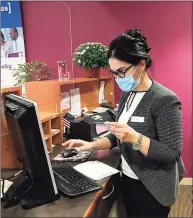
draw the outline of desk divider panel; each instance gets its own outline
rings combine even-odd
[[[22,90],[22,88],[20,87],[8,87],[10,88],[5,88],[1,89],[1,158],[1,168],[6,169],[12,169],[17,168],[21,169],[22,165],[18,162],[15,149],[16,149],[16,145],[14,141],[12,139],[12,135],[11,137],[12,130],[9,124],[9,120],[7,116],[6,116],[4,112],[5,100],[5,96],[9,94],[14,94],[20,96],[21,96]]]
[[[99,78],[75,78],[74,80],[64,81],[53,80],[41,81],[37,81],[29,82],[25,83],[26,97],[27,98],[37,103],[40,114],[40,119],[42,124],[44,135],[48,150],[48,152],[52,152],[53,145],[61,144],[63,141],[63,131],[62,119],[71,108],[61,111],[60,105],[61,99],[61,93],[68,91],[70,95],[70,89],[77,88],[80,90],[81,108],[87,107],[89,111],[99,106],[98,100],[99,94],[100,81],[105,81],[104,94],[105,100],[107,100],[115,106],[114,84],[114,80],[109,76],[104,76]],[[10,169],[21,168],[21,164],[17,160],[15,149],[16,147],[11,137],[11,129],[8,127],[7,118],[5,115],[3,110],[5,101],[5,95],[8,94],[13,93],[21,96],[22,91],[21,87],[13,87],[9,88],[1,89],[2,110],[1,117],[1,128],[2,154],[1,167]]]
[[[112,103],[113,106],[115,106],[114,91],[114,80],[109,76],[104,76],[99,78],[76,78],[73,80],[62,81],[56,80],[40,81],[28,82],[25,84],[26,94],[27,98],[37,102],[40,113],[40,118],[42,123],[50,121],[51,122],[49,139],[46,140],[49,152],[53,151],[52,150],[52,145],[59,144],[63,142],[63,131],[62,119],[71,108],[61,111],[60,103],[62,98],[61,97],[62,92],[69,92],[69,96],[71,89],[79,88],[80,94],[81,104],[81,108],[87,107],[89,111],[99,106],[100,106],[98,101],[99,93],[100,81],[105,81],[104,94],[105,99]],[[44,129],[47,124],[42,124]]]

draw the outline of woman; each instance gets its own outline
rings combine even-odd
[[[11,51],[13,50],[11,45],[10,42],[5,41],[5,38],[3,33],[1,30],[0,46],[1,44],[1,58],[7,58],[9,53],[13,52]]]
[[[127,31],[113,40],[109,46],[108,55],[111,76],[114,76],[119,87],[123,92],[120,102],[118,112],[117,122],[108,122],[107,124],[111,133],[102,139],[94,142],[88,142],[80,140],[70,140],[63,144],[67,147],[78,147],[83,150],[92,149],[107,149],[120,145],[122,162],[121,166],[122,172],[122,182],[121,187],[123,200],[128,217],[162,217],[167,218],[171,207],[177,198],[179,183],[185,174],[184,166],[181,159],[182,145],[182,130],[181,103],[177,96],[170,90],[149,78],[147,70],[152,64],[152,60],[149,54],[150,48],[142,32],[137,29]]]

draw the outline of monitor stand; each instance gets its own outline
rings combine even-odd
[[[59,199],[59,194],[57,195],[53,194],[49,194],[49,191],[45,193],[45,187],[41,180],[40,179],[32,178],[30,177],[29,173],[22,171],[11,186],[10,187],[5,194],[5,204],[4,202],[3,208],[8,208],[12,207],[16,205],[20,202],[21,205],[23,209],[30,209],[47,203],[52,202],[58,199]]]
[[[14,181],[12,185],[9,188],[5,194],[5,196],[3,200],[5,202],[3,206],[3,208],[9,208],[18,204],[21,198],[22,197],[23,197],[25,193],[30,186],[31,184],[31,180],[29,176],[28,177],[24,171],[22,171],[17,177]]]

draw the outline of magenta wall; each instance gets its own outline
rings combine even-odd
[[[192,2],[137,2],[121,3],[113,2],[105,5],[107,9],[121,26],[124,30],[125,28],[140,27],[147,36],[152,48],[153,66],[153,78],[174,91],[180,98],[182,102],[183,114],[184,140],[183,141],[183,158],[187,171],[187,177],[192,177],[192,173],[193,141],[192,135],[193,131],[192,126],[192,70]],[[120,10],[121,12],[116,15]]]
[[[23,2],[22,5],[24,29],[25,33],[27,59],[30,60],[37,58],[43,60],[56,70],[56,64],[57,60],[67,60],[69,70],[71,70],[70,34],[69,23],[69,16],[67,7],[60,2]],[[81,43],[89,41],[99,41],[107,45],[112,38],[122,31],[119,24],[115,19],[115,21],[103,2],[67,2],[71,9],[72,19],[72,29],[73,47],[74,49]],[[75,74],[79,77],[83,75],[79,68],[76,68]],[[115,29],[113,26],[114,23]]]
[[[192,14],[192,2],[67,2],[71,9],[72,19],[73,51],[81,42],[92,41],[97,41],[108,45],[111,40],[118,34],[127,29],[135,27],[140,27],[145,33],[152,48],[152,55],[154,63],[153,70],[151,74],[154,79],[176,92],[182,102],[183,108],[184,141],[183,158],[187,171],[187,177],[192,177],[192,143],[193,145],[192,135],[192,56],[191,52],[192,46],[191,30],[192,26],[191,20]],[[68,66],[68,70],[71,71],[70,33],[69,28],[69,19],[67,7],[59,2],[22,2],[24,29],[27,59],[28,61],[36,59],[44,61],[53,68],[53,74],[56,78],[56,64],[57,60],[67,60]],[[78,68],[74,68],[75,77],[81,77],[84,73]],[[116,87],[116,101],[118,101],[120,94],[120,90]]]

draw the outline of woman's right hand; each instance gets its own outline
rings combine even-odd
[[[73,148],[78,149],[76,150],[81,151],[92,150],[94,147],[93,143],[78,139],[72,139],[70,140],[69,140],[62,144],[62,145],[68,149]]]

